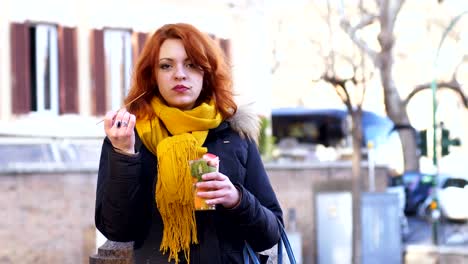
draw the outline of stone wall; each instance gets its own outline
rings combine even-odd
[[[2,245],[0,249],[0,264],[28,264],[39,263],[84,264],[89,262],[89,257],[95,250],[94,203],[95,198],[96,172],[47,172],[14,174],[16,173],[0,174],[0,239]]]

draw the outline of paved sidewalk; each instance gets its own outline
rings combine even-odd
[[[444,221],[440,223],[439,233],[440,245],[433,245],[432,238],[432,224],[416,217],[409,217],[408,220],[410,232],[405,239],[405,252],[404,259],[406,264],[430,264],[434,263],[441,264],[459,264],[468,263],[468,223],[456,223]]]

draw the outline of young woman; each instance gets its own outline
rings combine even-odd
[[[254,114],[237,107],[234,101],[229,69],[219,47],[205,34],[188,24],[168,24],[157,30],[146,44],[135,68],[133,85],[125,102],[128,108],[106,114],[104,122],[106,137],[103,143],[98,176],[95,217],[96,226],[110,241],[134,241],[135,263],[243,263],[242,252],[245,242],[249,243],[255,251],[261,251],[273,247],[279,240],[280,235],[277,219],[282,220],[282,212],[263,165],[255,142],[258,131],[258,122]],[[217,155],[220,159],[219,172],[203,174],[203,181],[197,183],[197,187],[208,191],[198,191],[197,195],[212,205],[216,205],[216,210],[198,211],[194,209],[193,183],[190,173],[189,161],[199,158],[207,152]]]

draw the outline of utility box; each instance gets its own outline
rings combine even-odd
[[[361,193],[361,227],[362,237],[361,248],[362,264],[386,263],[391,264],[402,264],[401,210],[399,203],[398,195],[393,193]],[[317,264],[352,264],[352,248],[354,240],[352,238],[352,228],[353,224],[352,219],[352,196],[351,192],[345,191],[329,191],[318,193],[316,197]]]
[[[302,256],[302,237],[301,233],[297,231],[297,226],[296,211],[293,207],[288,210],[288,226],[286,230],[286,231],[291,248],[295,257],[296,262],[297,264],[301,264],[303,263]],[[283,262],[281,263],[286,263],[286,264],[290,263],[289,259],[286,253],[286,251],[283,255]]]
[[[398,195],[393,193],[362,193],[362,203],[361,213],[362,225],[362,264],[368,264],[379,263],[398,264],[402,263],[402,251],[401,210],[399,203]]]
[[[351,192],[327,192],[325,193],[318,193],[316,196],[317,250],[317,263],[320,264],[352,264],[352,197]]]

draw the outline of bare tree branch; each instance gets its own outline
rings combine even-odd
[[[270,71],[273,75],[277,71],[281,64],[277,54],[278,53],[277,48],[277,40],[274,41],[272,52],[274,61],[273,64],[273,65]],[[280,18],[278,21],[278,32],[281,32],[281,27],[283,22]]]
[[[333,38],[333,33],[331,19],[331,13],[332,11],[330,1],[328,0],[327,3],[327,23],[329,31],[329,39],[331,50],[330,48],[329,53],[326,57],[327,67],[327,71],[331,69],[334,75],[335,73],[335,60]]]
[[[463,65],[467,60],[468,62],[468,55],[465,54],[461,59],[460,61],[455,68],[455,69],[453,73],[451,81],[456,81],[456,75],[458,71],[462,64]]]
[[[346,88],[346,82],[351,81],[348,79],[342,79],[330,74],[326,73],[322,76],[323,80],[331,84],[335,87],[335,90],[342,100],[344,104],[348,107],[350,107],[347,109],[352,109],[352,107],[351,98],[347,89]],[[339,92],[338,88],[341,88],[344,95]]]
[[[354,33],[358,30],[363,28],[374,23],[376,21],[377,21],[378,16],[374,14],[364,14],[360,22],[354,27],[353,26],[354,32],[352,33]]]
[[[346,32],[352,41],[371,58],[375,65],[378,65],[378,53],[368,46],[366,42],[357,36],[356,32],[358,29],[351,26],[349,22],[346,19],[342,18],[340,25],[342,29]],[[369,24],[371,20],[371,16],[368,16],[366,20],[359,23],[358,24],[361,28]],[[376,17],[374,15],[374,21]]]
[[[361,107],[364,101],[367,89],[367,81],[365,75],[365,70],[366,68],[364,54],[361,50],[360,54],[361,59],[361,63],[360,68],[361,66],[362,79],[360,83],[362,84],[362,89],[361,102],[359,102],[359,104]]]
[[[346,106],[348,110],[350,105],[351,105],[348,92],[347,92],[346,88],[339,86],[335,86],[334,88],[337,95],[341,98],[342,101]]]
[[[364,5],[363,0],[359,0],[359,9],[362,15],[370,15],[371,13]]]
[[[321,10],[318,4],[317,5],[317,1],[311,1],[311,2],[315,7],[315,9],[319,15],[319,16],[322,20],[326,22],[327,20],[327,14],[325,14],[322,12],[321,11]]]
[[[346,79],[342,79],[330,74],[324,74],[322,77],[323,80],[333,85],[333,86],[337,86],[342,87],[344,88],[347,81],[350,81]],[[348,100],[350,98],[348,93],[346,92]]]
[[[457,93],[460,97],[466,109],[467,107],[468,109],[468,99],[463,92],[461,85],[454,79],[453,79],[449,82],[438,82],[437,85],[438,89],[443,89],[443,88],[452,90]],[[416,86],[414,89],[407,97],[404,101],[404,105],[406,106],[413,96],[422,91],[427,89],[431,89],[432,85],[432,83],[424,83],[426,84],[421,84]]]

